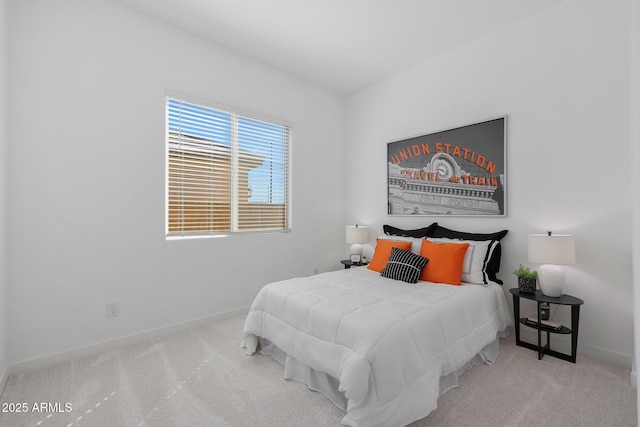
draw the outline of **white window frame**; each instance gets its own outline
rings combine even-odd
[[[292,228],[292,152],[293,126],[285,121],[253,113],[248,113],[236,108],[227,107],[179,94],[167,92],[165,98],[165,196],[165,239],[172,240],[199,238],[224,237],[228,236],[273,233],[289,233]],[[171,100],[194,105],[221,113],[230,114],[232,118],[232,126],[230,151],[231,155],[231,171],[230,175],[231,185],[231,226],[229,230],[221,231],[215,231],[211,229],[194,232],[188,232],[184,230],[184,220],[182,221],[183,229],[179,232],[170,229],[170,205],[171,201],[170,192],[170,156],[171,148],[170,109],[169,105]],[[283,156],[284,162],[283,171],[283,187],[277,187],[284,193],[281,197],[284,208],[283,228],[261,227],[242,230],[239,224],[239,170],[243,169],[239,165],[240,152],[238,130],[238,118],[246,119],[257,122],[263,122],[268,125],[282,127],[285,131],[284,151]],[[264,203],[269,206],[274,203]]]

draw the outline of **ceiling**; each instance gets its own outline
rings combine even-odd
[[[340,93],[352,92],[511,24],[559,3],[564,0],[299,0],[112,0],[114,1],[281,70]]]

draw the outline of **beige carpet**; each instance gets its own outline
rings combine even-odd
[[[310,391],[302,384],[284,380],[282,367],[270,358],[259,355],[251,357],[245,356],[239,344],[244,317],[236,317],[208,325],[173,334],[147,342],[116,349],[80,360],[65,362],[46,369],[11,376],[0,400],[5,410],[10,403],[27,403],[27,413],[0,412],[0,426],[315,426],[339,426],[343,413],[321,395]],[[501,341],[501,354],[494,366],[477,366],[460,377],[460,386],[440,397],[438,410],[411,426],[636,426],[636,392],[628,384],[629,369],[593,361],[579,355],[577,365],[549,357],[538,362],[535,352],[515,346],[511,337]],[[45,403],[45,412],[36,412],[41,403]]]

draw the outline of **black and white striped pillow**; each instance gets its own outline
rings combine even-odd
[[[382,276],[396,280],[401,280],[408,283],[417,283],[419,277],[422,271],[427,264],[428,259],[405,250],[393,247],[388,262],[386,266],[381,273]]]

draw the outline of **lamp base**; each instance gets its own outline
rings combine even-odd
[[[353,244],[350,249],[350,255],[358,255],[362,256],[363,254],[363,246],[360,244]]]
[[[559,297],[563,295],[563,290],[565,282],[565,273],[559,266],[546,264],[541,266],[538,271],[538,281],[542,292],[545,296],[552,297]]]

